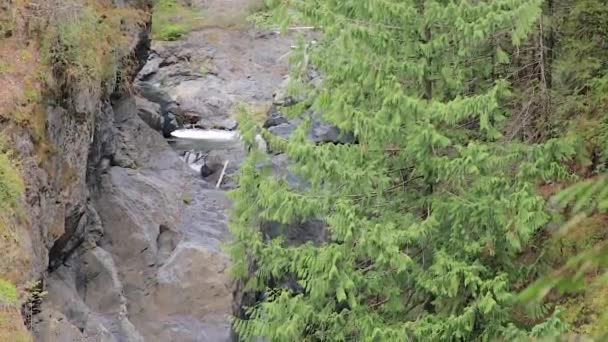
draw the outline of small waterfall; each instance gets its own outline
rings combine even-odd
[[[193,170],[200,172],[202,166],[205,165],[208,156],[213,152],[219,152],[227,156],[237,150],[242,150],[243,146],[240,134],[236,131],[216,130],[209,130],[194,128],[183,128],[175,131],[171,133],[172,139],[169,140],[170,144],[177,150],[180,155],[182,160]],[[266,142],[259,134],[256,138],[256,142],[258,146],[262,151],[266,152],[267,147]]]

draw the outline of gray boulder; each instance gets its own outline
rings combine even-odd
[[[135,99],[135,104],[136,102],[138,116],[147,124],[152,128],[157,131],[161,131],[162,127],[163,127],[164,119],[161,113],[161,108],[159,104],[150,101],[142,97],[136,96]]]
[[[311,219],[300,222],[295,222],[291,224],[283,224],[271,221],[262,223],[260,228],[266,239],[270,240],[282,236],[285,238],[287,245],[292,246],[296,246],[307,243],[312,243],[315,245],[320,245],[326,242],[328,238],[327,226],[323,221],[316,219]]]
[[[270,159],[264,162],[257,164],[256,167],[259,170],[270,170],[271,173],[274,179],[279,179],[285,181],[292,189],[303,190],[311,186],[309,183],[300,179],[290,172],[289,168],[290,162],[286,154],[277,154],[276,155],[272,155]]]
[[[285,122],[269,128],[268,131],[272,134],[280,138],[287,139],[289,139],[294,132],[297,128],[298,126],[299,125],[293,122]]]
[[[340,129],[330,124],[324,123],[319,120],[314,120],[309,135],[310,140],[316,143],[333,143],[350,144],[355,141],[354,135],[351,133],[342,133]]]
[[[148,82],[140,82],[135,82],[135,88],[142,97],[161,106],[161,110],[165,111],[168,107],[176,102],[167,93],[160,88],[155,85]]]
[[[37,320],[34,326],[33,334],[36,340],[40,342],[71,341],[69,342],[88,342],[83,333],[83,332],[71,323],[59,310],[48,308],[42,311],[36,318]],[[116,339],[107,338],[97,339],[103,342],[116,342]]]
[[[148,59],[148,60],[142,69],[137,76],[137,78],[141,80],[145,80],[154,74],[159,70],[160,66],[163,61],[163,59],[155,55],[151,54]]]
[[[163,114],[162,119],[162,126],[161,131],[164,137],[167,138],[171,137],[171,133],[176,130],[180,127],[177,116],[172,112],[167,112]]]
[[[315,143],[331,143],[350,144],[355,142],[354,134],[350,133],[344,133],[338,128],[328,123],[324,123],[320,119],[314,118],[308,136],[309,140]],[[273,114],[267,120],[264,125],[272,135],[285,139],[289,139],[293,133],[298,127],[301,121],[297,119],[291,120],[287,120],[279,114]]]
[[[184,113],[179,104],[172,99],[171,96],[160,88],[148,82],[136,82],[136,88],[141,96],[149,102],[159,104],[161,117],[160,130],[165,137],[169,137],[171,132],[172,132],[180,127],[180,121],[183,121],[183,117]],[[144,119],[145,122],[151,121],[152,123],[151,127],[158,125],[158,117],[155,115],[146,113],[150,111],[154,112],[154,108],[147,104],[145,104],[143,118],[150,117],[148,120]]]
[[[277,110],[276,106],[272,105],[269,116],[266,120],[263,125],[264,128],[269,128],[283,124],[288,123],[288,120],[279,112]]]

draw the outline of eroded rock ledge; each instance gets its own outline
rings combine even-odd
[[[187,205],[185,197],[193,188],[201,188],[201,184],[157,131],[138,117],[137,99],[119,90],[117,85],[99,80],[101,92],[91,93],[74,84],[58,93],[62,98],[49,97],[45,115],[48,144],[54,149],[46,162],[40,165],[36,161],[36,147],[25,131],[14,130],[12,136],[16,151],[22,156],[27,184],[27,214],[30,221],[29,244],[33,258],[31,275],[40,275],[43,290],[48,292],[29,323],[37,341],[221,341],[230,339],[230,330],[227,319],[232,303],[232,288],[225,274],[229,260],[220,252],[219,243],[225,238],[226,210],[223,194],[213,189],[203,190]],[[148,25],[131,32],[132,52],[123,63],[135,67],[130,71],[137,72],[147,60],[149,48]],[[207,206],[215,216],[197,225],[193,219],[183,222],[180,218]],[[116,7],[131,6],[150,9],[151,1],[115,1]]]

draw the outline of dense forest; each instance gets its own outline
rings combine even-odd
[[[540,339],[580,335],[603,340],[607,333],[605,268],[608,196],[606,182],[608,118],[608,2],[601,0],[496,0],[490,1],[396,0],[292,0],[271,2],[274,16],[285,29],[297,25],[316,28],[321,33],[317,44],[302,42],[293,57],[290,93],[296,101],[282,110],[305,122],[288,141],[270,136],[243,112],[239,126],[253,146],[255,133],[261,131],[273,150],[286,153],[292,162],[291,170],[301,182],[296,186],[273,177],[263,168],[265,156],[253,151],[240,172],[240,187],[232,193],[235,203],[231,229],[235,239],[230,249],[235,265],[231,271],[254,299],[233,325],[246,341],[263,335],[273,341],[456,341]],[[271,222],[286,228],[303,225],[312,220],[324,222],[324,240],[295,243],[264,228]],[[354,137],[342,144],[315,144],[306,139],[307,131],[315,118],[321,118]],[[324,81],[309,83],[311,71],[321,73]]]

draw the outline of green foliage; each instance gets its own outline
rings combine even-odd
[[[152,34],[155,39],[160,40],[173,41],[178,39],[195,28],[200,22],[200,18],[201,14],[190,8],[183,6],[176,0],[157,0],[154,5],[152,21]]]
[[[112,28],[102,21],[93,9],[85,7],[77,15],[75,20],[67,20],[59,22],[54,28],[57,41],[48,40],[44,51],[47,64],[55,63],[67,66],[68,76],[76,80],[97,82],[108,77],[111,69],[109,63],[115,62],[112,57],[108,55],[110,52],[109,43],[106,39],[113,33]]]
[[[19,303],[18,290],[12,283],[0,278],[0,340],[4,341],[27,342],[33,341],[23,323],[23,318],[19,309]]]
[[[12,306],[17,305],[18,301],[18,295],[17,290],[14,285],[7,281],[0,278],[0,306],[5,305]]]
[[[608,305],[608,285],[596,282],[586,287],[586,291],[577,296],[570,298],[563,304],[564,308],[564,320],[569,323],[573,327],[573,331],[583,335],[595,337],[597,341],[602,341],[608,338],[608,311],[605,310]]]
[[[9,35],[12,32],[14,24],[13,15],[14,14],[10,13],[10,8],[8,9],[4,9],[0,8],[0,39],[4,38],[4,37]]]
[[[557,83],[556,88],[558,93],[570,95],[582,95],[587,93],[595,79],[602,77],[607,65],[604,57],[608,51],[608,43],[605,39],[608,35],[608,9],[604,0],[589,0],[587,1],[564,1],[564,7],[561,11],[561,16],[556,16],[556,29],[561,37],[559,47],[559,58],[556,63],[555,70],[555,75]]]
[[[235,329],[246,341],[261,336],[273,341],[306,341],[493,340],[515,336],[547,337],[557,335],[566,328],[556,312],[529,329],[515,325],[512,311],[516,298],[513,287],[520,274],[514,258],[549,220],[544,201],[536,192],[536,183],[570,177],[562,164],[576,153],[570,140],[554,139],[532,145],[504,138],[501,133],[509,113],[505,104],[511,93],[507,80],[496,77],[487,62],[495,35],[508,33],[514,45],[525,39],[540,14],[540,1],[512,0],[484,2],[454,1],[440,4],[435,1],[412,2],[308,0],[276,3],[279,12],[295,11],[306,18],[306,22],[323,29],[323,40],[314,47],[302,43],[292,56],[294,89],[303,89],[308,103],[324,120],[357,137],[357,145],[312,144],[306,138],[310,120],[303,114],[304,123],[287,142],[271,138],[271,147],[285,152],[293,163],[292,173],[310,183],[309,189],[293,189],[261,168],[266,158],[255,151],[242,166],[231,227],[235,240],[230,250],[234,263],[232,273],[247,284],[247,289],[264,293],[264,300],[249,308],[245,318],[235,320]],[[269,239],[258,227],[267,220],[295,225],[311,218],[326,221],[330,237],[325,244],[288,245],[283,237]],[[254,144],[255,123],[242,114],[239,122],[245,141]],[[308,87],[304,79],[311,65],[326,77],[319,88]],[[296,105],[295,110],[302,114],[307,109]],[[295,281],[299,286],[281,286]]]
[[[13,208],[18,202],[24,190],[24,183],[14,161],[7,152],[0,150],[0,210],[5,210]]]
[[[554,20],[554,34],[560,38],[555,47],[555,52],[554,79],[553,95],[555,104],[555,115],[560,124],[569,128],[571,132],[584,138],[588,143],[591,157],[595,163],[592,167],[596,173],[605,171],[605,165],[608,161],[607,149],[608,127],[608,64],[605,57],[608,52],[608,8],[605,1],[599,0],[580,1],[562,0],[556,4],[556,12]]]
[[[559,236],[570,239],[574,234],[582,235],[587,241],[582,244],[580,240],[575,243],[578,252],[569,257],[559,269],[539,279],[529,286],[525,291],[520,294],[520,298],[525,301],[542,301],[552,290],[556,289],[564,293],[581,291],[585,285],[585,278],[590,272],[597,273],[597,270],[608,266],[608,241],[604,235],[594,236],[587,218],[597,214],[606,214],[608,210],[608,176],[604,175],[599,177],[578,182],[560,192],[552,199],[559,208],[566,209],[573,217],[559,230]],[[604,222],[601,222],[599,228],[605,230]],[[568,247],[561,245],[560,250]]]
[[[554,68],[555,84],[553,91],[557,118],[569,129],[568,134],[581,137],[585,140],[590,158],[589,169],[594,177],[574,184],[558,193],[553,199],[556,206],[569,215],[570,219],[558,232],[559,250],[573,250],[568,259],[557,265],[557,269],[534,282],[520,296],[527,301],[541,301],[557,290],[563,294],[577,293],[577,297],[566,299],[567,319],[574,327],[575,331],[593,335],[602,340],[608,337],[602,327],[606,326],[604,307],[599,308],[595,305],[605,292],[605,276],[597,276],[608,263],[608,247],[605,234],[588,233],[595,226],[589,222],[592,218],[605,215],[608,209],[608,179],[605,173],[608,160],[607,148],[608,130],[608,99],[607,95],[608,76],[605,55],[608,51],[608,8],[605,1],[558,1],[553,25],[555,32],[560,38],[555,48],[556,59]],[[605,232],[606,228],[602,221],[600,228]],[[595,279],[590,287],[589,279]],[[575,238],[582,235],[585,239]]]
[[[604,57],[608,51],[608,8],[605,1],[594,0],[586,1],[566,1],[560,2],[555,17],[554,29],[561,39],[556,47],[555,78],[554,94],[557,117],[569,126],[569,134],[580,136],[586,141],[591,161],[590,169],[595,177],[578,182],[559,192],[553,199],[557,207],[569,214],[570,218],[558,233],[564,240],[588,230],[588,217],[607,214],[608,210],[608,177],[605,173],[608,162],[608,91],[608,65]],[[608,265],[608,246],[604,235],[597,239],[593,236],[587,236],[590,242],[582,244],[579,240],[575,244],[580,252],[573,255],[555,271],[536,281],[522,293],[522,298],[529,300],[543,300],[554,288],[564,292],[575,292],[586,286],[585,279],[588,274]]]
[[[4,74],[9,72],[10,69],[8,65],[4,62],[0,60],[0,76]]]
[[[260,28],[267,28],[269,29],[274,27],[273,19],[273,15],[271,11],[258,11],[260,12],[255,12],[249,15],[246,20],[255,27]]]
[[[24,95],[23,93],[25,103],[28,104],[33,104],[37,103],[40,99],[41,95],[39,90],[31,86],[24,88]]]

